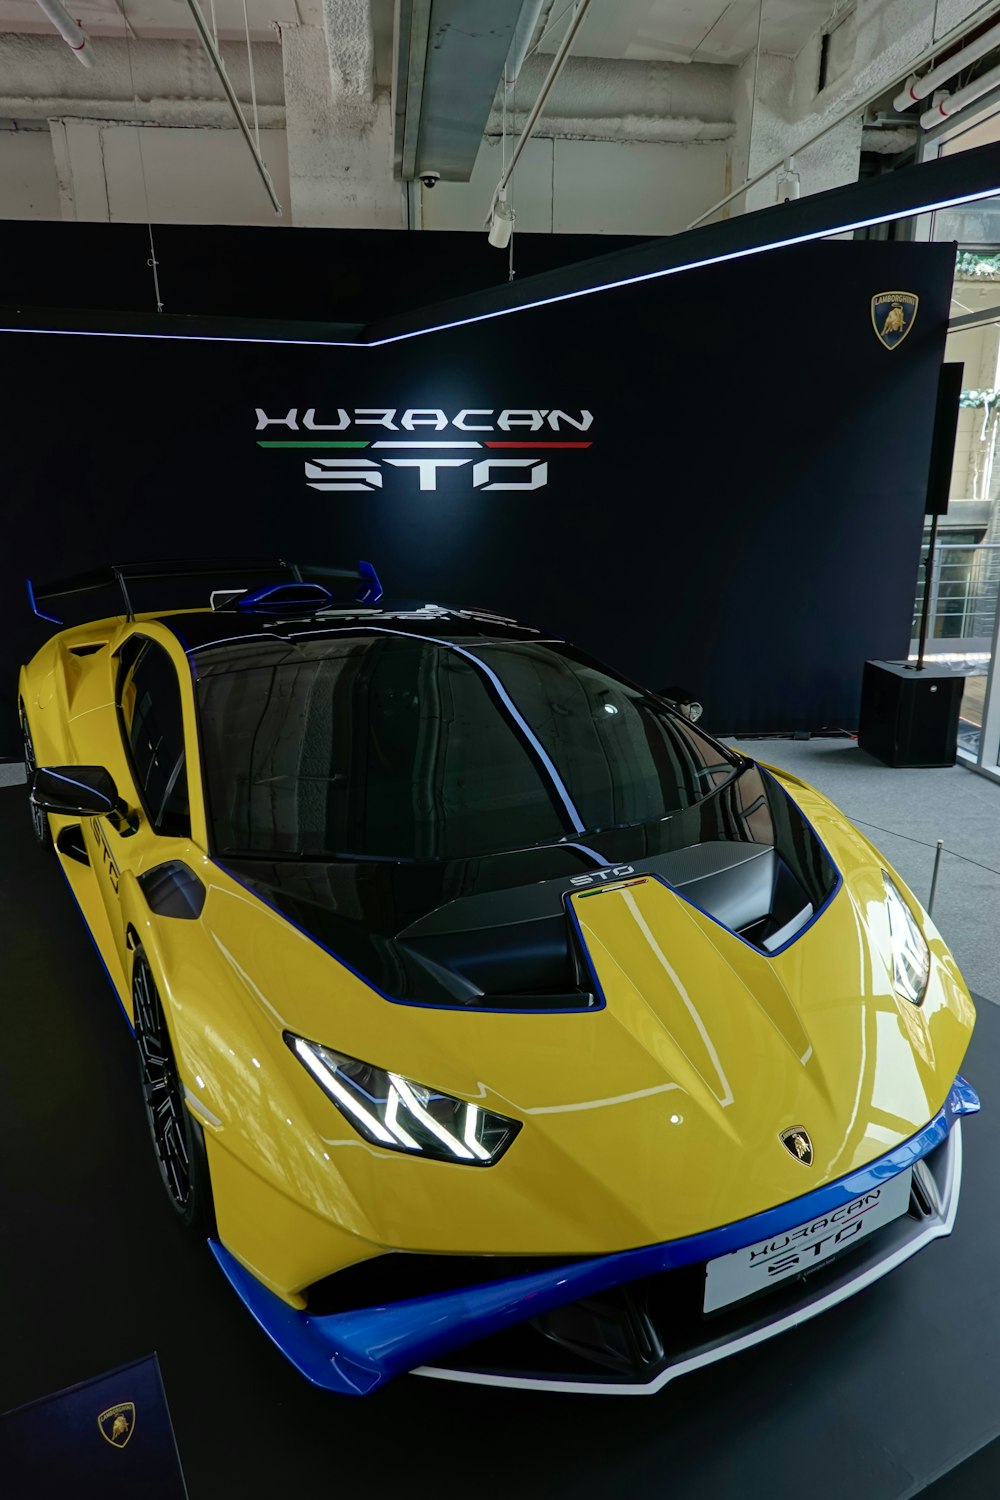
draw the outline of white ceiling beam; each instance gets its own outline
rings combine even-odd
[[[293,223],[318,226],[394,228],[403,227],[403,196],[392,175],[392,119],[388,89],[373,90],[368,99],[363,49],[355,54],[355,63],[332,66],[320,27],[281,25],[290,193]]]
[[[737,71],[727,65],[670,63],[585,57],[568,58],[533,133],[542,138],[673,143],[730,138],[734,131],[734,83]],[[524,64],[516,90],[507,92],[507,133],[520,132],[547,71],[548,57],[535,55]],[[500,135],[503,126],[502,95],[498,95],[487,126],[487,135]]]
[[[131,58],[125,41],[107,38],[101,42],[101,68],[83,71],[59,39],[32,35],[0,34],[0,116],[21,121],[42,121],[52,117],[131,120],[146,123],[231,127],[232,115],[208,60],[196,41],[132,41]],[[259,116],[265,128],[282,124],[284,116],[284,93],[280,47],[274,42],[253,47]],[[250,84],[245,43],[221,43],[220,48],[230,78],[239,97],[249,110]]]
[[[363,111],[374,103],[374,38],[371,0],[323,0],[323,16],[334,100],[345,104],[356,103]]]

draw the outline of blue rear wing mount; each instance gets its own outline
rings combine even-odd
[[[192,606],[190,601],[169,600],[170,586],[204,579],[209,585],[210,598],[193,607],[212,607],[223,610],[240,610],[262,615],[296,613],[311,614],[332,606],[335,595],[320,580],[343,580],[357,584],[354,603],[374,608],[383,596],[382,586],[372,562],[361,560],[353,570],[319,565],[301,565],[278,558],[258,559],[220,559],[186,562],[131,563],[115,564],[38,585],[30,577],[26,582],[30,608],[37,617],[61,627],[67,622],[48,608],[49,602],[111,590],[120,606],[102,612],[134,620],[137,611],[135,584],[162,584],[151,610],[141,606],[141,612],[153,614]]]

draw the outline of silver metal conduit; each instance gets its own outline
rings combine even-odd
[[[488,227],[496,203],[505,193],[511,177],[521,155],[532,135],[550,94],[568,57],[577,35],[589,10],[591,0],[580,0],[571,18],[565,34],[555,54],[551,65],[512,152],[511,158],[494,191],[484,227]]]
[[[211,31],[196,0],[187,0],[201,42],[222,85],[223,90],[267,192],[276,215],[281,216],[283,211],[271,178],[250,129],[235,91],[227,75],[224,63]]]

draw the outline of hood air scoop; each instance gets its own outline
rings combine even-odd
[[[812,828],[780,786],[750,762],[736,780],[696,807],[657,822],[586,835],[586,844],[554,845],[469,860],[413,862],[227,861],[234,874],[388,998],[415,1004],[523,1011],[588,1010],[601,1003],[567,897],[597,891],[632,874],[653,877],[764,953],[773,954],[799,934],[837,886],[837,871]]]

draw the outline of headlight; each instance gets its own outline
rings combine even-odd
[[[368,1140],[385,1148],[441,1160],[487,1166],[496,1163],[520,1129],[520,1123],[417,1083],[400,1075],[338,1053],[290,1033],[284,1033],[287,1044],[355,1129]]]
[[[904,998],[918,1006],[922,1001],[929,977],[930,955],[927,943],[907,904],[887,872],[882,871],[889,919],[895,989]]]

